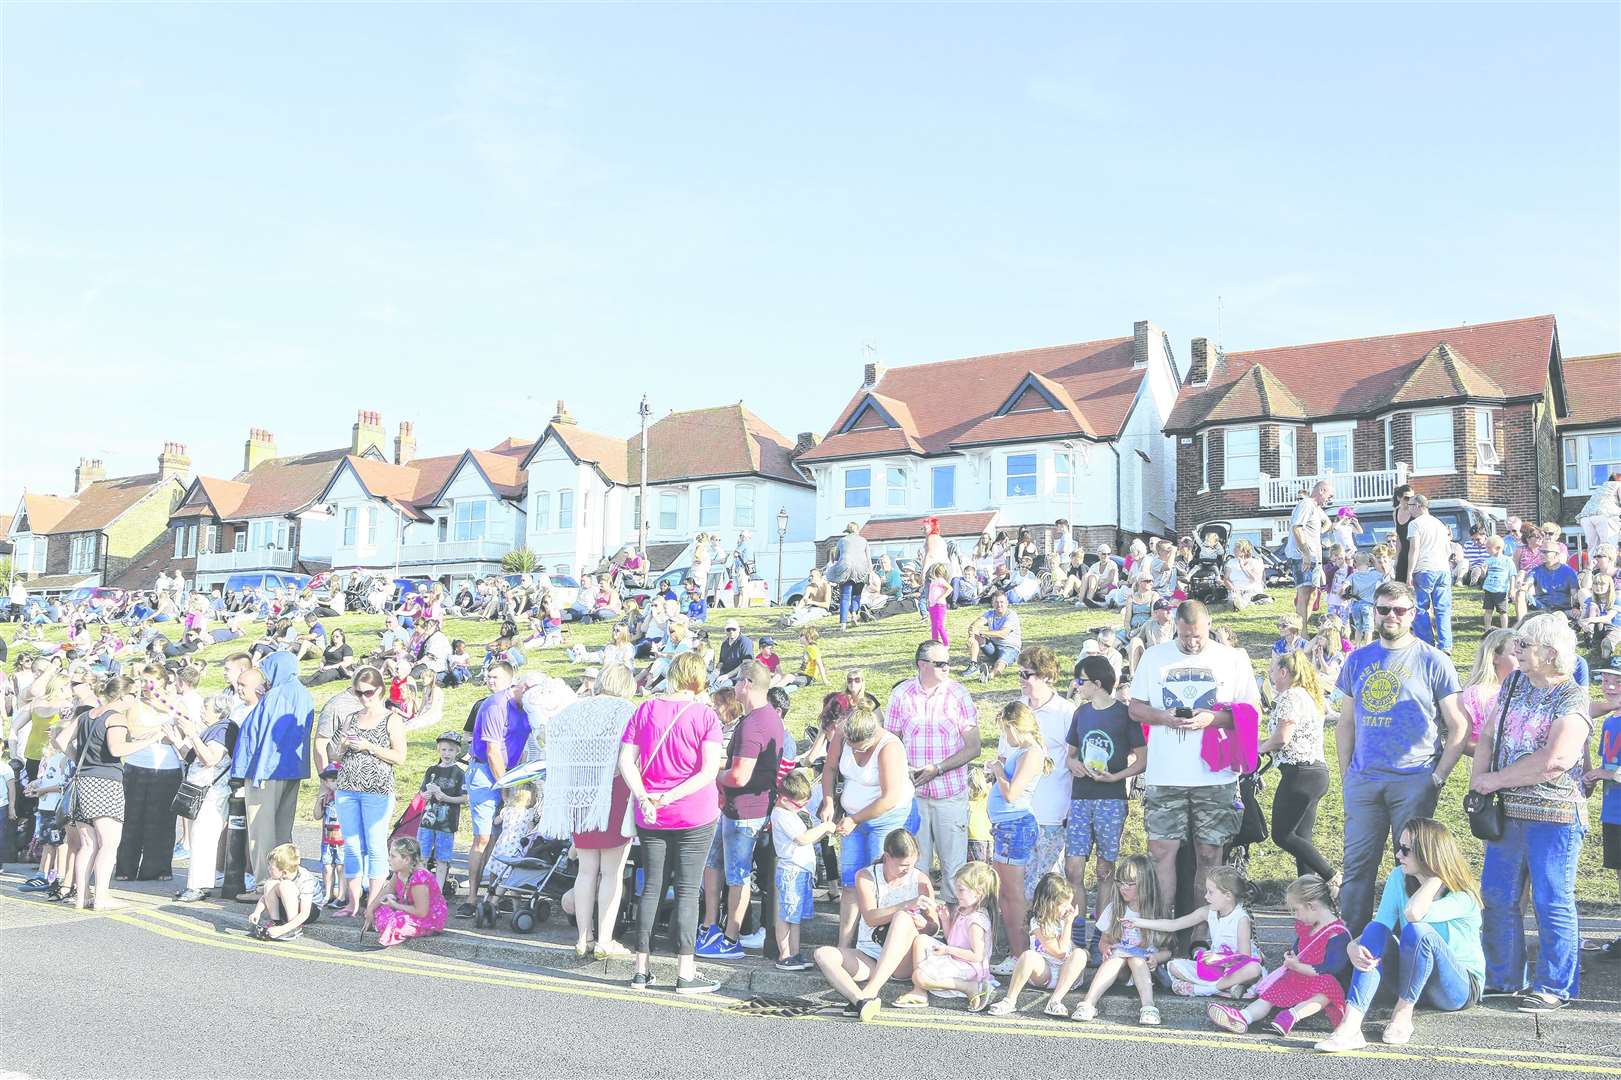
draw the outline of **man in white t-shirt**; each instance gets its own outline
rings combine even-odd
[[[1451,612],[1452,608],[1451,560],[1453,539],[1450,528],[1429,513],[1427,498],[1416,494],[1409,503],[1413,516],[1408,529],[1408,583],[1413,589],[1418,605],[1412,632],[1422,640],[1450,653],[1452,642]]]
[[[1322,563],[1322,536],[1331,523],[1322,508],[1333,500],[1334,490],[1331,481],[1320,479],[1301,500],[1291,516],[1284,552],[1285,556],[1292,561],[1296,588],[1296,610],[1303,628],[1308,627],[1311,613],[1318,593],[1326,584]]]
[[[1258,686],[1250,660],[1243,650],[1223,645],[1209,638],[1210,616],[1204,604],[1189,599],[1177,607],[1176,638],[1145,651],[1131,681],[1130,719],[1149,725],[1143,806],[1149,856],[1154,860],[1162,896],[1175,896],[1177,852],[1191,835],[1196,857],[1195,897],[1202,897],[1207,872],[1221,862],[1225,845],[1238,833],[1241,816],[1237,806],[1237,776],[1230,771],[1213,772],[1202,759],[1204,729],[1233,725],[1232,711],[1215,707],[1241,703],[1260,708]]]

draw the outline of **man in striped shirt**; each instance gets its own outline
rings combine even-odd
[[[916,833],[919,849],[918,867],[928,873],[937,855],[942,873],[941,893],[948,903],[956,903],[952,877],[967,860],[967,766],[979,756],[981,746],[977,707],[968,691],[949,677],[949,651],[945,645],[929,640],[918,645],[915,655],[916,676],[895,687],[888,704],[885,725],[903,743],[916,792],[919,823]]]

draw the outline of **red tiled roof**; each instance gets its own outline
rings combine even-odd
[[[199,516],[216,516],[223,520],[230,519],[245,499],[250,490],[249,484],[214,477],[198,476],[195,481],[197,495],[189,499],[172,514],[171,518]]]
[[[234,482],[246,484],[249,489],[230,516],[234,519],[283,516],[300,511],[312,504],[322,493],[342,462],[349,454],[347,447],[296,456],[276,458],[261,463],[251,471],[237,474]]]
[[[505,453],[494,450],[486,451],[468,451],[469,455],[483,471],[493,490],[504,498],[519,498],[525,493],[526,473],[521,464],[521,457],[511,450]]]
[[[35,534],[49,534],[54,528],[73,508],[75,504],[73,499],[41,494],[24,494],[23,499],[24,515],[31,532]]]
[[[792,443],[741,403],[671,413],[650,426],[648,435],[652,448],[647,467],[650,484],[720,477],[755,475],[807,486],[809,482],[791,465]],[[639,483],[641,443],[639,434],[626,441],[626,476]]]
[[[595,465],[611,483],[623,485],[630,483],[627,467],[627,440],[582,429],[574,424],[551,423],[546,432],[559,440],[577,461]]]
[[[1621,352],[1564,359],[1563,364],[1569,415],[1560,421],[1560,427],[1597,426],[1621,426]]]
[[[869,541],[914,540],[921,542],[925,534],[926,524],[930,515],[912,517],[869,520],[860,530],[860,534]],[[997,516],[997,511],[933,515],[938,521],[941,536],[949,538],[977,537],[989,529]]]
[[[1166,426],[1166,431],[1185,431],[1213,421],[1229,422],[1282,414],[1223,406],[1237,383],[1258,366],[1266,370],[1258,378],[1270,386],[1274,379],[1299,406],[1301,415],[1314,418],[1361,416],[1399,405],[1469,396],[1491,399],[1521,400],[1541,396],[1548,379],[1557,333],[1555,317],[1546,315],[1502,322],[1226,354],[1206,385],[1184,385]]]
[[[937,454],[965,445],[1073,435],[1112,438],[1119,435],[1146,371],[1133,367],[1133,338],[1127,337],[894,368],[885,372],[875,387],[856,391],[821,444],[799,455],[800,462],[822,461],[917,447],[916,453]],[[881,429],[867,428],[838,432],[869,397],[902,403],[909,414],[906,418],[886,408],[902,427],[903,440],[895,436],[874,437]],[[1028,375],[1059,401],[1059,409],[1023,410],[996,416]]]
[[[487,451],[494,454],[511,455],[521,458],[533,447],[535,441],[522,439],[510,436]]]
[[[6,514],[0,516],[0,536],[8,535],[14,519],[13,515]]]
[[[53,534],[99,531],[113,523],[126,511],[161,487],[180,488],[176,478],[163,478],[154,473],[98,481],[87,486],[74,497],[72,509],[49,531]]]

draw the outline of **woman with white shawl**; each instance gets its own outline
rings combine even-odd
[[[578,935],[576,957],[624,958],[631,952],[613,938],[623,887],[623,872],[635,826],[629,814],[629,792],[617,768],[620,742],[635,708],[635,680],[628,667],[610,664],[597,677],[595,695],[578,699],[551,716],[546,728],[546,776],[541,831],[550,838],[571,837],[580,863],[572,896]],[[593,936],[600,925],[601,939]]]

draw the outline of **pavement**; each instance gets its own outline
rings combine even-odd
[[[782,1072],[796,1057],[813,1076],[837,1070],[866,1077],[964,1072],[951,1058],[974,1057],[995,1075],[1012,1059],[1042,1073],[1074,1072],[1081,1054],[1108,1071],[1244,1069],[1248,1075],[1428,1076],[1441,1063],[1451,1072],[1621,1075],[1621,964],[1585,954],[1584,997],[1562,1012],[1537,1018],[1495,1001],[1456,1015],[1421,1011],[1414,1043],[1332,1058],[1310,1050],[1325,1029],[1319,1020],[1288,1040],[1261,1034],[1234,1036],[1209,1029],[1200,1003],[1157,992],[1164,1028],[1138,1027],[1135,997],[1118,991],[1103,998],[1099,1022],[1080,1024],[1041,1017],[1042,995],[1026,992],[1023,1013],[1006,1019],[971,1014],[956,1000],[919,1012],[884,1009],[866,1026],[812,1010],[830,995],[817,973],[778,973],[764,957],[699,963],[723,988],[706,999],[628,990],[629,963],[575,960],[572,927],[558,914],[528,936],[454,919],[444,934],[385,950],[363,944],[354,923],[320,921],[296,942],[260,943],[246,937],[248,906],[231,902],[173,903],[174,883],[120,883],[113,891],[132,906],[114,914],[76,913],[17,890],[21,874],[0,874],[0,930],[6,975],[0,983],[0,1077],[330,1075],[391,1061],[390,1069],[456,1074],[512,1067],[601,1075],[673,1076]],[[1258,934],[1269,957],[1280,955],[1291,931],[1282,912],[1257,911]],[[833,939],[837,922],[831,905],[821,904],[806,947]],[[99,1016],[91,1037],[51,1030],[50,1017]],[[1584,919],[1584,932],[1605,940],[1621,931],[1617,920]],[[673,981],[673,959],[654,955],[654,975],[665,988]],[[472,1032],[477,1015],[509,1019]],[[1376,1008],[1367,1032],[1375,1040],[1385,1011]],[[905,986],[892,982],[884,996],[890,1002]]]

